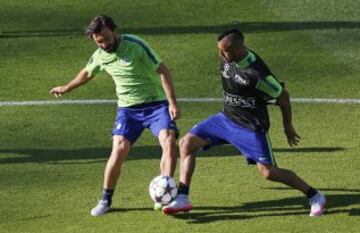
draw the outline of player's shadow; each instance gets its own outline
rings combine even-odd
[[[19,163],[24,163],[33,162],[38,163],[65,164],[86,164],[102,162],[106,161],[111,152],[111,148],[91,148],[69,149],[0,149],[0,164]],[[160,159],[161,153],[161,148],[155,144],[150,146],[134,146],[126,160],[145,160]],[[304,148],[275,148],[274,152],[280,152],[278,155],[282,153],[291,153],[305,155],[303,154],[319,155],[319,153],[331,153],[345,150],[345,148],[339,147],[306,147]],[[214,157],[237,156],[240,154],[235,148],[229,145],[223,145],[221,146],[215,147],[198,154],[199,157]]]
[[[294,197],[275,200],[271,200],[243,203],[245,204],[234,206],[195,206],[191,212],[179,214],[174,216],[175,218],[182,219],[192,224],[204,224],[219,221],[240,220],[258,218],[262,218],[280,216],[291,216],[298,215],[305,216],[309,214],[309,206],[305,197],[301,196],[302,197]],[[342,214],[346,214],[349,216],[360,217],[360,208],[355,208],[351,207],[360,204],[360,190],[356,189],[322,189],[325,193],[327,200],[326,210],[325,215]],[[328,194],[333,191],[338,192],[343,192],[340,194]]]
[[[360,28],[360,22],[356,21],[319,21],[297,22],[286,21],[280,22],[238,22],[234,21],[227,24],[219,25],[206,25],[184,26],[170,26],[154,27],[132,28],[122,28],[122,32],[128,33],[156,35],[179,34],[215,33],[217,34],[230,27],[239,27],[243,32],[248,33],[276,32],[283,31],[315,30],[324,29],[337,29],[335,30],[345,29]],[[40,37],[72,36],[80,36],[84,35],[84,30],[80,28],[67,28],[69,29],[29,30],[22,30],[2,31],[0,34],[0,38]]]
[[[287,153],[306,154],[310,154],[314,155],[314,153],[329,153],[342,151],[346,150],[345,148],[341,147],[295,147],[289,148],[291,147],[287,148],[273,148],[273,152],[277,152],[276,156],[281,155],[281,153]],[[235,156],[240,154],[240,152],[231,145],[227,144],[223,145],[208,149],[209,150],[202,151],[197,155],[201,156]]]
[[[140,211],[146,211],[153,212],[154,210],[154,209],[149,207],[147,208],[145,207],[141,208],[137,208],[133,207],[135,208],[129,207],[131,208],[111,208],[109,212],[110,213],[114,213],[118,212],[121,213],[125,212]]]

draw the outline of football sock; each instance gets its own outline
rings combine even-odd
[[[103,193],[102,200],[107,201],[108,205],[109,206],[110,206],[112,202],[112,198],[114,191],[115,190],[107,189],[103,189]]]
[[[178,190],[178,194],[190,195],[189,194],[189,186],[186,185],[180,182],[179,185]]]
[[[310,186],[309,190],[306,192],[306,195],[309,199],[316,195],[318,192],[318,191]]]

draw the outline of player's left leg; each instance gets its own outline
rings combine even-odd
[[[325,197],[318,191],[309,185],[292,171],[277,167],[273,154],[271,144],[267,132],[258,132],[249,130],[238,125],[233,135],[237,135],[232,138],[231,143],[241,151],[248,161],[249,163],[256,164],[263,177],[271,181],[279,182],[287,185],[302,192],[309,198],[311,206],[311,211],[310,216],[317,216],[321,215],[324,209],[325,201]]]
[[[162,154],[160,162],[160,171],[161,175],[165,176],[169,176],[173,177],[176,168],[177,158],[176,138],[176,134],[175,130],[174,130],[165,129],[161,130],[158,137],[160,146],[161,146],[162,150]],[[161,211],[163,206],[162,204],[158,203],[154,203],[154,210]]]
[[[282,183],[300,191],[306,195],[309,199],[311,207],[310,216],[319,216],[323,213],[326,202],[324,195],[317,190],[313,188],[309,185],[302,179],[296,174],[293,171],[277,167],[270,164],[265,164],[257,163],[257,166],[262,176],[268,180]]]
[[[144,121],[144,125],[150,129],[154,136],[158,138],[160,145],[162,149],[162,154],[160,162],[160,171],[161,175],[167,175],[172,177],[174,174],[176,166],[177,158],[176,137],[177,139],[178,130],[175,121],[171,120],[169,112],[167,102],[161,102],[153,105],[146,111],[147,114]],[[155,203],[154,208],[156,210],[161,210],[163,205]]]
[[[161,175],[167,175],[172,177],[175,171],[177,156],[176,143],[176,139],[178,131],[175,121],[171,120],[170,116],[167,102],[161,101],[162,102],[157,102],[150,106],[146,111],[146,115],[144,119],[144,125],[151,130],[154,136],[158,138],[160,145],[162,149],[162,155],[161,159],[160,164]]]
[[[175,130],[166,129],[162,129],[159,134],[158,139],[159,139],[159,143],[162,149],[162,155],[161,159],[160,164],[161,175],[174,177],[173,176],[175,171],[177,159],[176,137],[176,135]]]

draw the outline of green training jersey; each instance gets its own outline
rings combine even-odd
[[[95,51],[85,67],[85,69],[91,77],[103,70],[107,72],[114,80],[116,87],[116,92],[118,99],[118,107],[127,107],[143,103],[154,101],[165,100],[166,96],[161,81],[160,76],[156,71],[162,61],[159,57],[148,45],[144,40],[134,35],[125,34],[120,37],[121,38],[117,51],[109,53],[100,48]]]

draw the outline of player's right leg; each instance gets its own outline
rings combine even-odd
[[[113,146],[112,151],[107,163],[104,174],[103,193],[101,200],[100,199],[98,203],[91,211],[91,216],[99,216],[104,214],[109,211],[112,201],[112,196],[118,179],[120,175],[121,169],[122,164],[129,152],[131,147],[131,143],[123,136],[117,135],[113,135]]]
[[[107,163],[104,174],[103,193],[102,197],[99,202],[97,206],[91,210],[91,216],[99,216],[104,214],[109,211],[112,201],[112,197],[118,179],[120,175],[121,167],[123,162],[127,156],[131,148],[131,146],[137,139],[141,134],[144,128],[141,121],[136,118],[136,113],[134,109],[128,108],[119,108],[117,114],[116,119],[112,133],[113,137],[113,142],[112,151]]]
[[[195,152],[209,143],[203,139],[191,133],[187,133],[184,137],[180,139],[180,174],[178,195],[177,195],[176,199],[167,206],[163,207],[163,212],[166,214],[175,214],[179,212],[184,212],[189,211],[193,208],[188,197],[189,193],[189,189],[192,175],[194,171],[195,165]]]
[[[213,146],[226,143],[228,141],[232,126],[228,124],[226,119],[223,113],[219,113],[210,117],[196,125],[180,140],[180,178],[178,195],[175,200],[163,208],[163,212],[167,214],[176,214],[177,212],[188,211],[192,209],[192,206],[188,198],[191,179],[195,166],[195,152],[201,148],[206,149]]]

